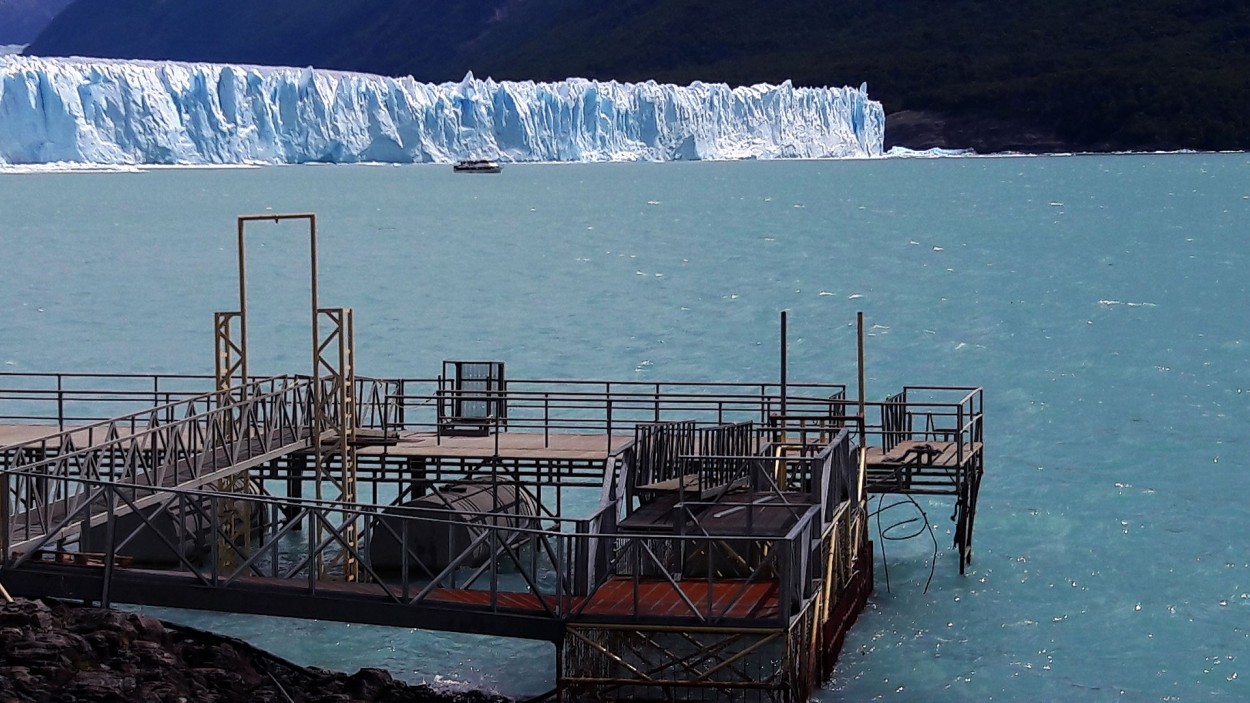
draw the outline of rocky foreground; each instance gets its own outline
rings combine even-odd
[[[287,703],[325,703],[349,701],[493,703],[505,700],[480,693],[445,693],[396,681],[385,671],[367,668],[351,675],[298,666],[255,648],[242,641],[167,623],[145,615],[41,601],[20,600],[0,607],[0,703],[19,701],[89,701],[206,703],[244,701]]]

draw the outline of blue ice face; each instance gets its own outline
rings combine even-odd
[[[0,55],[0,163],[199,164],[256,163],[450,162],[473,158],[525,161],[652,161],[706,159],[863,157],[881,155],[885,119],[881,104],[868,100],[866,88],[796,88],[789,83],[732,88],[722,84],[663,85],[652,82],[631,84],[570,79],[557,83],[497,82],[468,75],[460,82],[435,85],[369,75],[303,69],[162,62],[59,59]]]

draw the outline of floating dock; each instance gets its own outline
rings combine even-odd
[[[346,621],[543,640],[556,646],[556,699],[804,701],[829,676],[846,632],[866,603],[873,584],[867,501],[870,492],[948,495],[955,499],[955,543],[961,572],[970,559],[976,500],[983,468],[981,389],[913,386],[876,403],[853,397],[844,384],[788,382],[783,347],[780,379],[755,383],[685,383],[512,379],[501,361],[450,361],[432,378],[366,378],[355,375],[352,311],[317,306],[315,217],[301,215],[239,219],[240,301],[245,301],[244,230],[254,220],[305,219],[312,235],[313,374],[256,378],[247,373],[246,308],[216,316],[218,363],[214,376],[0,373],[0,580],[15,594]]]

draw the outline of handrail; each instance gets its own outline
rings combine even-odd
[[[501,610],[496,593],[528,593],[535,597],[534,617],[569,618],[584,610],[594,591],[614,576],[626,575],[637,581],[646,570],[666,573],[670,566],[664,554],[704,554],[708,573],[721,569],[715,565],[724,560],[726,568],[762,545],[772,557],[743,572],[744,581],[777,580],[780,596],[778,618],[784,622],[813,590],[820,571],[811,560],[822,531],[819,506],[808,506],[783,537],[764,537],[749,535],[666,535],[622,534],[596,526],[610,515],[608,507],[583,520],[557,522],[578,522],[576,530],[538,526],[538,519],[501,524],[488,519],[474,526],[477,536],[469,549],[486,543],[502,565],[518,570],[509,578],[497,565],[487,565],[478,575],[490,575],[490,610]],[[152,505],[159,511],[193,510],[206,517],[219,515],[224,501],[245,500],[267,514],[277,514],[279,509],[296,510],[307,519],[326,523],[330,535],[306,555],[288,539],[290,525],[271,525],[256,545],[223,547],[238,551],[238,564],[224,566],[221,559],[194,560],[180,558],[179,570],[192,572],[198,584],[215,588],[236,588],[246,576],[278,577],[297,582],[308,579],[310,591],[316,592],[318,576],[308,574],[311,558],[354,547],[343,537],[346,524],[363,524],[366,536],[378,528],[380,517],[398,521],[401,527],[392,531],[402,539],[436,523],[458,525],[450,510],[445,517],[434,511],[418,516],[396,515],[385,505],[344,505],[336,501],[279,498],[261,495],[236,496],[207,490],[172,487],[144,487],[145,503],[131,486],[95,479],[44,475],[49,482],[80,484],[92,500],[51,526],[40,538],[23,543],[25,553],[15,559],[6,552],[3,567],[16,570],[31,562],[41,548],[66,539],[66,531],[85,521],[99,527]],[[462,570],[449,567],[425,581],[414,597],[408,586],[380,576],[364,550],[357,554],[369,579],[395,604],[438,606],[440,589],[473,587],[457,580]],[[736,593],[723,593],[715,603],[689,599],[690,616],[710,623],[729,617],[735,604],[747,591],[744,584]],[[601,573],[590,565],[610,554],[635,557],[640,570],[623,561]],[[535,550],[536,572],[515,546],[523,541],[548,545]],[[124,544],[156,518],[153,512],[124,535],[119,528],[115,544]],[[228,536],[215,524],[205,538],[216,544]],[[639,605],[625,615],[645,618],[646,608]],[[282,554],[299,555],[301,561],[293,569]],[[680,582],[661,575],[684,598]],[[578,574],[591,579],[578,586]],[[656,551],[659,543],[671,545],[666,550]],[[468,550],[456,557],[463,565]]]
[[[155,426],[163,417],[167,424],[191,417],[199,404],[204,404],[204,412],[211,411],[215,406],[224,408],[222,392],[210,391],[127,414],[61,430],[34,439],[3,447],[7,451],[18,451],[28,449],[38,449],[45,450],[52,447],[76,446],[73,437],[87,435],[87,444],[84,449],[96,446],[95,435],[97,430],[110,430],[129,426],[136,429],[141,421],[147,423],[145,429]],[[281,393],[285,389],[278,387],[280,383],[292,383],[290,376],[278,376],[249,382],[247,397],[267,397]],[[233,399],[225,398],[227,406]],[[112,438],[106,438],[103,443],[108,443]],[[139,434],[132,431],[130,435]]]
[[[719,395],[686,393],[664,394],[571,392],[565,391],[509,391],[444,391],[440,394],[409,394],[388,397],[388,401],[404,408],[407,416],[410,410],[426,410],[424,420],[408,416],[403,427],[436,426],[441,418],[432,412],[444,398],[453,397],[506,403],[508,408],[506,426],[562,427],[569,429],[593,429],[598,431],[617,426],[625,428],[637,422],[657,422],[676,413],[705,415],[704,424],[726,424],[736,418],[752,419],[764,423],[773,409],[780,406],[780,397],[742,394],[723,394]],[[811,408],[830,408],[842,403],[825,398],[793,395],[788,399],[789,404]],[[479,418],[485,423],[494,418]]]
[[[191,374],[51,373],[0,372],[0,408],[7,400],[17,407],[0,413],[0,423],[9,422],[40,424],[56,424],[59,430],[104,423],[126,416],[150,412],[153,408],[215,393],[213,375]],[[381,395],[372,391],[379,387],[388,389],[404,387],[394,381],[371,379],[358,379],[358,412],[364,417],[384,406]],[[307,375],[280,374],[252,379],[251,383],[279,380],[294,382],[311,380]],[[96,385],[88,387],[74,387],[67,379],[99,381]],[[109,381],[145,384],[150,381],[150,386],[105,387]],[[108,410],[118,405],[142,408],[124,414]],[[32,382],[19,385],[23,378]]]
[[[199,398],[193,403],[184,403],[188,415],[180,418],[153,413],[147,426],[122,435],[114,424],[103,440],[81,447],[75,445],[72,432],[64,434],[53,456],[35,454],[33,459],[17,452],[5,473],[5,503],[11,525],[23,528],[28,539],[35,530],[50,530],[59,510],[72,515],[83,505],[94,502],[99,490],[88,488],[93,480],[119,485],[150,498],[158,488],[204,484],[223,472],[236,471],[239,465],[310,441],[310,421],[305,415],[312,403],[310,383],[304,382],[282,385],[260,382],[256,386],[271,385],[277,389],[228,404],[214,404],[224,399]],[[10,529],[4,533],[8,542]]]
[[[70,423],[106,419],[117,414],[76,414],[67,412],[67,405],[77,405],[106,403],[113,404],[147,401],[147,406],[159,404],[161,397],[167,401],[200,394],[213,388],[213,376],[201,374],[154,373],[23,372],[18,371],[0,371],[0,401],[15,401],[29,407],[52,405],[51,410],[37,414],[30,412],[10,412],[0,415],[0,421],[40,421],[55,422],[60,428]],[[94,382],[95,386],[77,387],[83,381]]]
[[[506,391],[463,391],[443,389],[440,394],[459,394],[463,397],[503,397],[511,400],[542,399],[544,404],[531,407],[552,407],[553,398],[573,402],[580,399],[613,398],[616,412],[645,409],[641,405],[650,401],[652,410],[657,397],[668,403],[682,405],[712,400],[780,406],[780,384],[773,382],[662,381],[558,379],[510,379]],[[206,395],[205,391],[168,387],[168,383],[212,381],[212,377],[204,374],[158,373],[27,372],[0,371],[0,401],[55,402],[62,406],[57,414],[38,414],[28,413],[0,415],[0,420],[57,420],[60,425],[72,420],[106,421],[115,417],[71,416],[64,413],[63,404],[72,402],[113,403],[152,398],[172,400]],[[909,385],[903,388],[907,406],[954,410],[963,405],[973,415],[979,414],[983,389],[971,386]],[[361,405],[363,412],[381,402],[401,414],[405,407],[424,407],[437,401],[440,392],[413,394],[406,389],[426,385],[436,390],[438,378],[408,377],[386,378],[358,377],[359,387],[385,385],[403,390]],[[845,392],[846,384],[788,382],[787,402],[843,406],[851,400],[832,401],[828,397],[803,395],[802,390]],[[64,385],[68,379],[84,379],[153,382],[153,388],[74,388]],[[913,392],[950,392],[964,392],[956,401],[914,401],[906,397]],[[57,382],[56,387],[11,387],[10,379],[28,379]],[[866,401],[866,406],[880,408],[880,401]],[[594,387],[603,391],[566,390]],[[276,376],[275,378],[308,378],[304,376]]]

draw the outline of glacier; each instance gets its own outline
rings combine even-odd
[[[867,88],[798,88],[788,82],[740,87],[696,82],[688,86],[573,79],[557,82],[477,80],[471,73],[458,83],[428,84],[411,79],[311,69],[168,62],[46,58],[0,54],[0,164],[198,165],[390,162],[395,163],[451,162],[474,158],[529,162],[872,157],[882,155],[885,119],[881,104],[867,98]]]

